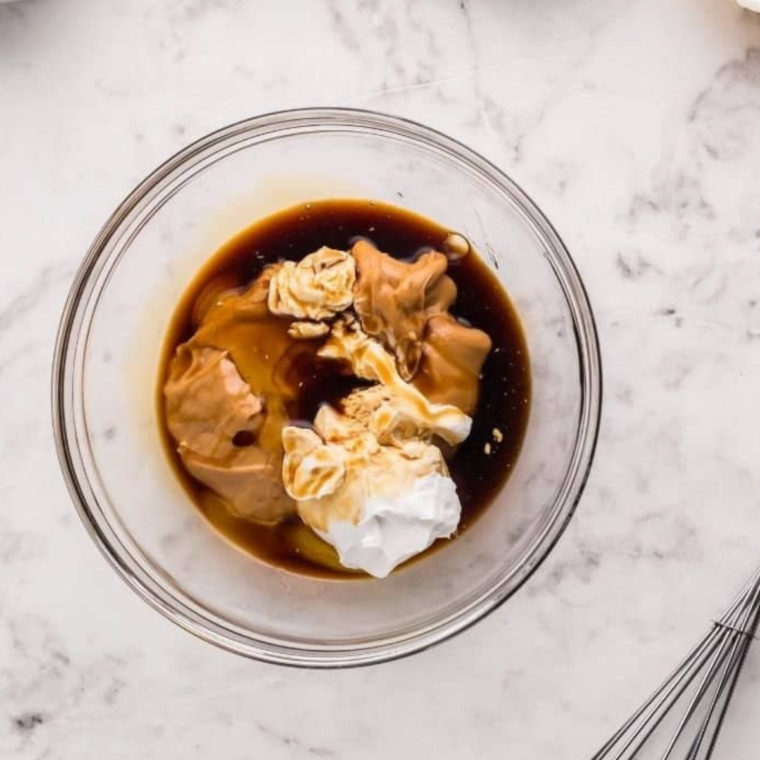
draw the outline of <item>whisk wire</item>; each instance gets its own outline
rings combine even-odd
[[[702,727],[687,760],[698,760],[698,753],[702,742],[708,734],[709,723],[723,695],[722,703],[717,715],[716,723],[704,759],[709,760],[714,750],[737,683],[745,662],[747,653],[756,633],[760,616],[760,570],[751,582],[751,591],[747,593],[747,601],[741,625],[733,630],[734,638],[732,657],[728,668],[724,673]]]
[[[671,740],[662,756],[662,760],[670,760],[673,752],[684,731],[697,711],[703,698],[707,693],[724,664],[729,657],[731,651],[730,642],[727,638],[721,638],[717,650],[712,656],[696,691],[690,701],[686,711],[680,721]]]
[[[709,635],[698,644],[687,657],[671,674],[666,680],[602,748],[593,756],[592,760],[622,760],[627,750],[631,750],[629,757],[634,757],[638,750],[662,722],[673,704],[677,701],[693,681],[699,671],[691,666],[712,652],[717,644],[717,631],[711,631]],[[617,755],[607,754],[617,746]],[[626,736],[628,741],[619,746]],[[638,738],[639,743],[634,745]]]
[[[683,760],[710,760],[714,750],[749,649],[757,630],[760,619],[760,567],[755,573],[731,605],[668,678],[592,758],[592,760],[634,760],[691,686],[698,683],[662,755],[662,760],[674,760],[676,750],[687,738],[687,733],[694,728],[695,732]],[[702,709],[706,709],[701,721],[695,722],[695,717]]]
[[[720,705],[722,706],[717,714],[716,731],[720,730],[728,703],[740,669],[734,667],[736,652],[742,657],[741,649],[748,647],[748,640],[746,636],[734,630],[734,641],[732,645],[732,652],[727,666],[723,671],[717,688],[710,701],[707,713],[690,748],[687,760],[698,760],[700,750],[709,731],[711,722],[716,714],[716,708]],[[709,758],[713,751],[717,733],[710,741],[705,757]],[[739,649],[735,646],[739,643]]]

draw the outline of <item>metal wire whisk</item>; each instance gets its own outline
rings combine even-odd
[[[737,682],[748,651],[756,633],[760,616],[760,567],[734,602],[701,641],[660,687],[595,755],[591,760],[630,760],[650,757],[665,760],[709,760],[713,753]],[[686,707],[682,714],[674,708],[680,703]]]

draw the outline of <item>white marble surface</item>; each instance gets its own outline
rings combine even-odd
[[[25,0],[0,7],[0,388],[5,401],[0,419],[0,757],[10,760],[41,758],[351,758],[588,758],[592,751],[679,658],[760,560],[760,213],[760,20],[727,0],[532,0],[303,0],[275,3],[228,0]],[[585,277],[598,317],[606,371],[606,397],[600,450],[582,506],[561,543],[530,583],[501,610],[458,639],[406,661],[351,672],[301,672],[244,661],[193,639],[150,610],[108,569],[77,520],[59,475],[49,427],[49,371],[57,320],[74,270],[102,221],[130,187],[171,152],[217,126],[265,111],[312,104],[353,105],[411,116],[461,138],[500,164],[532,194],[560,230]],[[740,685],[718,758],[754,757],[760,738],[760,646]]]

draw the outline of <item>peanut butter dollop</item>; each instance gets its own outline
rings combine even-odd
[[[358,277],[354,292],[354,305],[364,331],[369,335],[377,338],[394,354],[399,374],[404,381],[410,381],[433,402],[454,405],[471,416],[477,405],[480,373],[492,344],[486,332],[460,324],[448,311],[456,300],[457,288],[452,279],[446,275],[449,259],[437,251],[426,252],[413,263],[402,262],[380,251],[367,241],[358,241],[350,251],[357,261]]]
[[[395,355],[399,373],[404,380],[410,381],[417,371],[422,354],[422,344],[428,318],[432,314],[445,312],[455,300],[457,291],[453,280],[445,275],[448,264],[446,257],[438,252],[425,253],[413,263],[402,262],[380,251],[369,242],[361,240],[354,245],[351,252],[356,260],[359,274],[354,296],[354,305],[365,333],[380,340]]]
[[[293,510],[293,504],[279,485],[278,472],[280,458],[271,456],[253,443],[259,435],[266,418],[261,399],[252,393],[251,388],[241,377],[226,351],[197,345],[192,343],[180,345],[171,366],[170,375],[165,387],[167,426],[178,444],[178,451],[188,471],[200,481],[227,501],[232,511],[241,516],[254,518],[263,522],[275,522]]]
[[[479,377],[484,363],[492,347],[492,341],[485,332],[463,325],[449,314],[436,314],[429,319],[422,350],[422,358],[413,383],[431,402],[452,404],[472,415],[477,407],[480,384]]]
[[[279,264],[265,270],[249,289],[241,293],[222,295],[204,306],[200,323],[194,336],[176,349],[164,389],[167,425],[187,470],[197,479],[224,499],[235,514],[262,522],[275,522],[295,510],[294,502],[288,497],[281,483],[282,451],[282,429],[289,420],[287,405],[299,396],[297,362],[315,355],[318,345],[315,341],[297,340],[289,335],[290,320],[272,316],[267,305],[270,281],[280,269]]]

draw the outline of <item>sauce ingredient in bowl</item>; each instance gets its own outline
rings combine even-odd
[[[264,561],[306,574],[336,577],[360,571],[382,578],[401,563],[465,529],[501,489],[517,459],[527,423],[530,389],[527,352],[518,318],[498,280],[463,238],[421,217],[385,204],[357,201],[320,201],[281,212],[250,227],[221,249],[198,276],[178,308],[169,331],[161,377],[160,419],[175,469],[202,512],[223,534]]]

